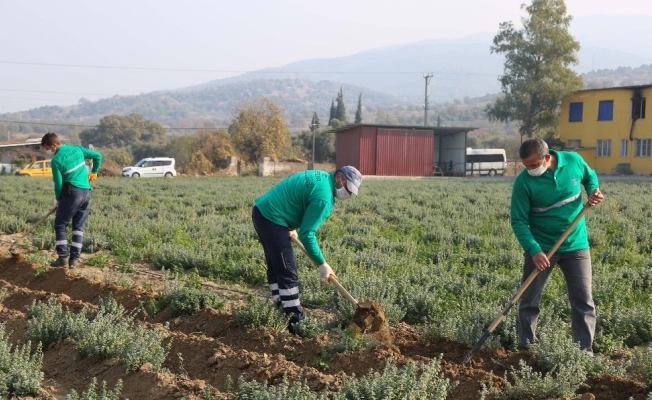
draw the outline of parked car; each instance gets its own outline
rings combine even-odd
[[[131,177],[135,178],[142,177],[173,177],[177,175],[175,168],[175,159],[166,157],[156,157],[152,158],[146,158],[141,160],[134,166],[126,167],[122,169],[122,177]]]
[[[47,177],[52,178],[51,160],[40,160],[32,163],[26,167],[17,171],[16,175],[22,176],[39,177]]]

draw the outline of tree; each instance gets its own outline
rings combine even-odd
[[[355,124],[360,124],[362,121],[362,110],[361,97],[362,95],[361,92],[359,96],[357,108],[355,116]]]
[[[97,147],[112,148],[124,148],[132,146],[136,146],[144,143],[160,145],[166,142],[167,138],[165,128],[159,123],[146,119],[140,114],[135,113],[125,116],[115,115],[109,115],[101,119],[97,127],[82,131],[79,135],[82,145],[86,147],[91,144]]]
[[[205,157],[205,158],[209,160],[215,168],[223,168],[227,166],[228,158],[234,154],[231,139],[225,129],[216,130],[204,129],[200,129],[197,135],[198,137],[199,148]]]
[[[233,120],[228,130],[235,148],[243,160],[255,163],[261,157],[267,156],[277,160],[282,149],[287,146],[290,138],[289,131],[283,117],[283,109],[267,98],[260,98],[233,110]]]
[[[337,109],[336,109],[334,101],[332,99],[330,110],[329,122],[329,126],[333,126],[332,124],[333,120],[337,119]]]
[[[529,14],[529,18],[522,18],[523,30],[516,30],[512,22],[501,23],[499,32],[494,38],[491,52],[505,54],[504,75],[499,78],[502,86],[503,96],[490,105],[485,110],[490,120],[503,122],[518,121],[521,136],[533,137],[538,130],[556,128],[558,121],[558,111],[561,100],[566,96],[583,88],[582,80],[569,66],[578,62],[577,53],[580,47],[568,30],[572,17],[567,15],[564,0],[533,0],[529,6],[521,5]]]
[[[340,91],[336,99],[336,116],[335,118],[341,122],[346,123],[346,110],[343,98],[343,91],[342,87],[340,87]]]

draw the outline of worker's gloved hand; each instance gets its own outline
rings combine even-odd
[[[88,175],[88,178],[89,182],[94,182],[97,178],[98,177],[96,173],[92,173]]]
[[[292,238],[297,238],[298,236],[297,232],[295,231],[297,230],[293,230],[289,231],[289,236],[292,240]]]
[[[330,282],[330,279],[331,275],[336,278],[336,276],[331,268],[328,263],[324,262],[323,264],[319,265],[320,277],[324,279],[328,282]]]
[[[54,199],[53,207],[58,207],[59,201],[56,199]]]

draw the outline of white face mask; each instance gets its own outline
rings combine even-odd
[[[543,165],[545,164],[543,162],[540,166],[534,169],[528,169],[527,172],[532,176],[540,176],[547,170],[547,166]]]
[[[344,186],[341,188],[336,189],[336,197],[338,200],[342,200],[350,198],[351,195],[350,194],[346,189]]]

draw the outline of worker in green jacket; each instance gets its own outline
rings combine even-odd
[[[357,196],[362,177],[359,171],[351,166],[345,166],[332,173],[316,170],[309,170],[295,174],[282,181],[265,194],[255,199],[252,215],[253,224],[264,249],[266,259],[268,283],[274,300],[290,317],[290,331],[293,324],[305,318],[300,304],[299,297],[297,268],[289,234],[291,230],[299,229],[299,239],[305,247],[309,257],[319,266],[320,276],[327,281],[334,272],[326,261],[319,247],[315,233],[323,222],[329,215],[336,199],[343,200],[349,198],[352,194]]]
[[[49,264],[54,267],[65,267],[74,268],[78,265],[81,253],[85,224],[89,214],[91,202],[90,192],[91,188],[90,183],[96,180],[101,163],[102,156],[99,152],[79,146],[62,144],[57,135],[53,133],[47,133],[42,139],[41,144],[47,153],[54,155],[51,163],[57,209],[54,226],[56,238],[55,247],[59,258]],[[72,239],[70,251],[68,249],[67,225],[72,221]],[[85,162],[88,158],[93,161],[92,169],[89,175]]]
[[[596,322],[595,306],[592,297],[592,271],[586,223],[583,217],[549,260],[546,255],[583,208],[581,186],[585,188],[590,206],[598,205],[604,198],[600,190],[597,175],[576,152],[551,151],[543,140],[537,138],[524,141],[520,148],[520,157],[525,168],[514,180],[511,202],[511,225],[517,239],[525,251],[522,282],[528,278],[535,268],[541,271],[524,292],[519,301],[517,327],[520,348],[527,349],[529,344],[536,341],[536,329],[542,290],[554,266],[558,264],[566,281],[571,309],[572,332],[574,339],[585,350],[591,354]]]

